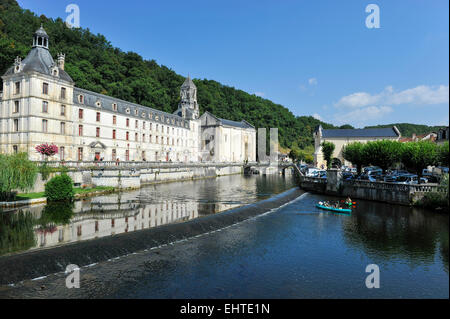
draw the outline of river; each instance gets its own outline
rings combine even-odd
[[[359,200],[351,215],[332,214],[315,208],[316,201],[335,198],[305,193],[293,201],[269,212],[217,231],[155,249],[135,252],[122,257],[98,263],[81,270],[81,289],[66,289],[64,274],[54,274],[40,280],[26,281],[0,289],[0,297],[70,298],[449,298],[448,256],[449,216],[413,208]],[[111,219],[121,220],[115,214],[124,214],[130,219],[115,226],[117,232],[125,232],[149,228],[168,223],[180,223],[268,198],[296,186],[290,177],[232,176],[210,180],[167,184],[149,187],[123,196],[120,201],[126,208],[118,208],[108,200],[118,195],[103,196],[101,201],[92,198],[83,211],[74,213],[65,227],[74,226],[72,232],[78,232],[78,214],[107,214],[106,224],[111,225]],[[58,241],[60,225],[55,227],[53,241],[51,233],[44,243],[38,238],[30,250],[42,249],[75,241],[63,234],[63,240]],[[366,288],[366,267],[370,264],[378,265],[380,272],[380,289]],[[150,214],[148,220],[130,223],[144,208],[166,207],[165,213]],[[101,223],[97,228],[97,237],[111,236],[111,228],[103,229]],[[87,225],[86,235],[74,236],[86,240],[94,236]],[[95,229],[95,218],[89,217],[82,222],[93,220]],[[97,206],[102,203],[102,210]]]

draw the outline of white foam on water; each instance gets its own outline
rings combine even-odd
[[[32,281],[37,281],[42,280],[48,277],[46,276],[41,276],[43,277],[38,277],[31,280]]]

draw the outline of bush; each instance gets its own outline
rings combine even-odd
[[[448,212],[449,208],[449,176],[447,173],[443,178],[440,185],[443,191],[439,192],[430,192],[425,194],[424,197],[415,205],[418,206],[423,207],[431,209],[442,209]]]
[[[75,192],[74,192],[72,179],[66,174],[62,174],[54,177],[45,185],[45,195],[49,201],[69,201],[73,200]]]
[[[10,155],[0,154],[0,201],[5,200],[14,200],[16,194],[12,191],[17,190],[25,191],[31,189],[34,185],[37,176],[38,170],[36,165],[28,159],[28,155],[24,153]]]

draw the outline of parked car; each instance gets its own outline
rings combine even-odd
[[[425,179],[426,178],[429,183],[438,183],[439,181],[438,177],[433,174],[432,170],[424,169],[423,168],[422,175]]]
[[[418,184],[418,176],[413,174],[408,174],[410,175],[402,175],[398,176],[396,183],[403,184],[408,184],[413,185]],[[420,178],[421,183],[428,183],[428,181],[427,179],[422,177],[421,180]]]
[[[377,181],[375,177],[367,174],[362,173],[364,174],[362,174],[357,177],[357,180],[368,181],[372,182],[376,182]]]
[[[355,175],[350,172],[343,172],[342,177],[345,180],[354,180],[356,178]]]
[[[310,177],[314,177],[317,176],[319,169],[318,168],[314,168],[308,167],[310,168],[307,168],[306,172],[306,176]]]

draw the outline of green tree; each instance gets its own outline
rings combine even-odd
[[[335,149],[335,145],[331,142],[328,142],[326,141],[321,144],[322,148],[322,152],[327,163],[327,167],[328,169],[331,168],[332,160],[332,156]]]
[[[360,142],[354,142],[347,145],[343,148],[343,155],[344,159],[350,162],[357,167],[358,174],[360,174],[362,170],[362,166],[366,164],[365,162],[364,151],[364,144]]]
[[[16,195],[12,191],[18,190],[25,191],[31,189],[34,185],[38,172],[38,168],[33,162],[28,159],[28,155],[24,153],[10,155],[0,154],[0,200],[14,200]]]
[[[63,174],[53,177],[45,186],[45,195],[50,202],[69,201],[73,200],[74,196],[73,181],[68,175],[63,173]]]
[[[428,141],[421,141],[415,142],[404,143],[402,147],[401,156],[402,163],[409,169],[413,171],[418,175],[420,184],[420,178],[422,175],[422,171],[430,165],[434,165],[437,163],[438,155],[437,148],[436,144]]]
[[[449,143],[448,141],[438,147],[438,162],[441,166],[448,167],[449,165]]]
[[[381,140],[377,141],[369,142],[364,145],[363,152],[364,162],[381,168],[385,171],[391,167],[392,165],[401,161],[401,153],[402,143],[397,141],[385,140]]]

